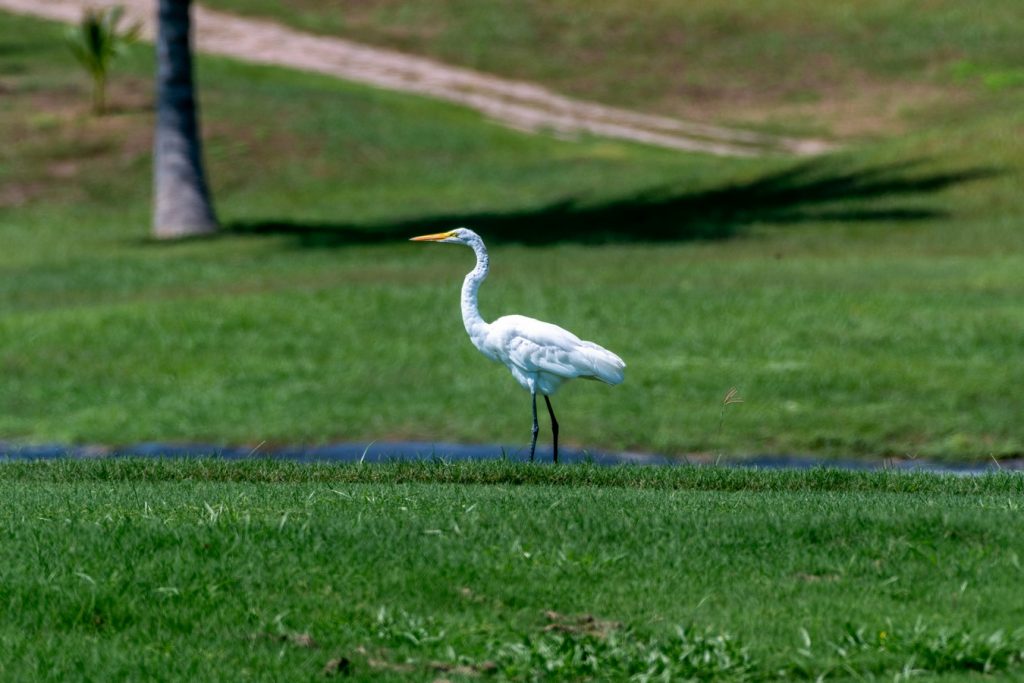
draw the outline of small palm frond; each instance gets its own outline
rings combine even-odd
[[[65,39],[71,53],[93,79],[93,108],[96,113],[103,113],[105,106],[105,85],[111,61],[139,37],[141,28],[137,23],[122,30],[118,27],[124,17],[124,9],[118,6],[102,10],[90,9],[85,11],[79,24],[68,28]]]

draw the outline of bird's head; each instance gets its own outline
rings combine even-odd
[[[471,230],[461,227],[451,231],[414,237],[409,241],[427,241],[454,244],[472,245],[474,241],[481,241],[478,235]]]

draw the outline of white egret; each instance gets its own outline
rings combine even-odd
[[[490,324],[483,320],[478,307],[478,289],[488,273],[489,261],[483,240],[474,232],[464,227],[452,231],[415,237],[410,241],[427,241],[470,246],[476,254],[476,267],[466,275],[461,291],[461,307],[464,326],[474,346],[490,359],[504,363],[518,383],[531,393],[533,420],[530,459],[533,460],[539,430],[536,398],[538,393],[543,395],[550,415],[553,438],[554,461],[558,462],[558,424],[549,399],[565,381],[575,378],[594,379],[613,385],[623,382],[625,363],[617,355],[594,343],[582,340],[570,332],[555,325],[520,315],[503,316]]]

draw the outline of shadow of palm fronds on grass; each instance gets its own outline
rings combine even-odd
[[[584,243],[659,242],[726,239],[738,235],[745,226],[761,223],[787,224],[812,221],[858,221],[883,222],[934,219],[949,215],[945,210],[923,204],[922,197],[956,185],[1000,175],[994,168],[973,168],[933,173],[918,171],[919,161],[839,171],[826,161],[811,161],[749,181],[690,193],[669,187],[659,187],[610,201],[584,203],[571,197],[538,207],[508,212],[451,213],[376,224],[302,222],[289,219],[237,222],[228,226],[233,233],[293,235],[300,246],[328,248],[399,240],[418,234],[465,226],[484,234],[489,242],[537,245],[565,242]]]

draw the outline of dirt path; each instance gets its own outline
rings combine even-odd
[[[372,47],[339,38],[318,36],[287,28],[276,23],[240,17],[195,6],[194,23],[198,50],[241,60],[316,72],[383,88],[420,94],[468,106],[507,126],[531,132],[546,131],[565,136],[589,134],[632,141],[671,149],[727,156],[756,156],[767,153],[815,155],[832,149],[828,143],[818,140],[786,138],[650,115],[565,97],[532,83],[509,80],[386,49]],[[76,22],[86,7],[122,5],[130,19],[142,23],[144,36],[151,40],[154,34],[156,0],[0,0],[0,9],[66,22]]]

